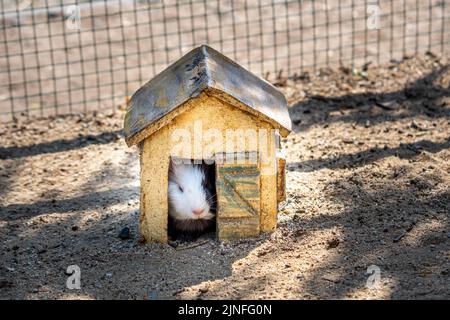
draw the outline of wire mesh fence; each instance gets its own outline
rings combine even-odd
[[[444,0],[370,0],[366,1],[348,0],[226,0],[137,0],[89,0],[77,1],[51,0],[2,0],[0,10],[0,120],[7,121],[20,114],[36,116],[84,112],[92,110],[112,111],[141,85],[182,55],[200,44],[207,43],[255,73],[271,80],[281,76],[297,77],[303,72],[340,64],[358,66],[369,62],[381,63],[411,54],[429,51],[443,55],[449,55],[450,27],[450,3]]]

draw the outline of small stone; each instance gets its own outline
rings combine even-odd
[[[398,108],[399,106],[399,105],[396,100],[392,100],[388,101],[375,101],[375,104],[379,107],[386,110],[394,110]]]
[[[264,256],[269,252],[267,251],[259,251],[258,253],[257,251],[257,256],[260,257]]]
[[[71,227],[71,228],[72,231],[76,231],[80,228],[79,227],[75,225]]]
[[[129,239],[131,238],[131,234],[130,229],[129,227],[124,227],[120,232],[118,236],[120,239],[124,240]]]
[[[209,290],[209,288],[205,286],[200,288],[199,287],[199,292],[203,294],[208,292]]]
[[[299,237],[303,236],[306,232],[306,231],[302,229],[298,229],[292,232],[292,233],[295,237]]]
[[[344,138],[342,141],[343,143],[348,144],[353,144],[354,142],[354,140],[349,138]]]
[[[447,232],[447,237],[450,238],[450,232]]]
[[[68,270],[64,270],[64,274],[67,276],[69,276],[73,275],[75,271],[71,272],[68,272]]]
[[[403,232],[394,238],[393,241],[395,243],[399,242],[406,234],[406,233],[404,230]]]
[[[335,238],[333,239],[332,239],[328,241],[327,242],[327,249],[330,249],[335,248],[339,245],[340,241],[339,239]]]
[[[185,288],[180,288],[182,289],[179,289],[173,292],[172,295],[173,296],[175,296],[185,291]]]
[[[177,248],[178,247],[178,243],[175,241],[170,240],[168,241],[168,245],[169,245],[174,248]]]
[[[340,281],[340,279],[338,275],[336,274],[327,274],[323,276],[322,275],[322,279],[333,283],[339,283]]]

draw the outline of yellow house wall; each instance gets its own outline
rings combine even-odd
[[[167,242],[167,230],[168,212],[167,193],[169,160],[171,156],[176,157],[195,159],[203,158],[205,144],[199,135],[206,139],[208,129],[214,129],[222,135],[222,141],[226,141],[226,129],[254,129],[257,133],[260,128],[267,129],[267,142],[270,147],[267,151],[266,160],[260,165],[261,175],[261,192],[260,231],[265,232],[275,229],[277,217],[277,190],[276,163],[275,156],[276,152],[274,136],[271,125],[229,105],[216,98],[202,95],[189,103],[194,106],[180,115],[141,143],[141,215],[140,231],[146,242]],[[175,139],[180,132],[189,133],[192,140],[183,142],[190,145],[191,153],[186,155],[186,149],[179,149],[182,140]],[[235,142],[233,152],[258,151],[249,149],[246,145],[239,144]],[[227,151],[223,147],[219,146],[214,147],[210,145],[211,153]],[[198,137],[194,140],[194,132]],[[197,146],[193,146],[196,139]]]

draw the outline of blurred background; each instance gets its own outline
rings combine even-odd
[[[0,9],[0,119],[8,122],[18,115],[39,116],[85,112],[95,110],[112,111],[141,85],[191,49],[203,43],[208,44],[257,74],[275,82],[282,77],[299,78],[304,72],[343,65],[364,69],[367,64],[378,64],[410,55],[430,51],[441,55],[449,52],[450,30],[450,4],[443,0],[370,0],[366,1],[346,0],[265,0],[261,1],[241,0],[230,1],[184,0],[95,0],[91,1],[51,0],[3,0]]]

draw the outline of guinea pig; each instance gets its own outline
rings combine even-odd
[[[172,236],[181,232],[188,236],[196,236],[213,230],[215,223],[216,199],[214,183],[212,180],[211,169],[213,167],[203,164],[187,164],[185,163],[177,164],[171,161],[169,172],[168,192],[169,212],[169,233]]]

